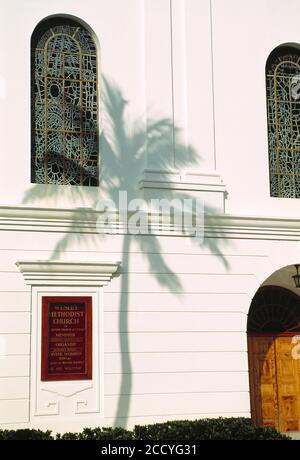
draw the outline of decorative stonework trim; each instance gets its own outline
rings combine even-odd
[[[27,285],[41,285],[46,286],[53,285],[58,286],[56,285],[98,286],[96,287],[107,285],[111,280],[120,265],[120,261],[112,262],[86,262],[66,261],[28,260],[17,261],[16,264],[22,274]]]
[[[92,389],[93,387],[94,386],[90,385],[79,389],[80,390],[73,391],[69,392],[71,391],[65,392],[67,391],[60,391],[50,388],[41,388],[41,391],[48,392],[56,395],[61,396],[65,398],[71,397],[84,391]]]

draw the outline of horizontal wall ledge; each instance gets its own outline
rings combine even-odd
[[[191,191],[189,190],[202,191],[226,192],[226,187],[219,173],[215,172],[191,170],[187,171],[171,170],[148,169],[143,171],[142,177],[139,183],[140,188],[152,188],[159,189],[182,190]]]
[[[21,206],[14,207],[8,206],[0,206],[0,227],[1,231],[58,232],[89,234],[128,234],[128,228],[120,218],[118,211],[110,211],[113,216],[111,220],[117,222],[107,231],[100,226],[96,226],[98,218],[103,214],[91,208],[74,209],[37,208]],[[206,213],[204,217],[204,237],[209,238],[233,238],[291,240],[296,241],[300,240],[300,218],[287,218],[220,214]],[[189,229],[185,232],[166,222],[164,226],[157,225],[161,216],[150,213],[153,223],[146,235],[194,237],[189,235]]]

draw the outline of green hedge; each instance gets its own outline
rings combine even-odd
[[[0,440],[52,440],[54,439],[51,434],[51,431],[44,431],[32,429],[19,429],[17,430],[0,430]]]
[[[126,430],[122,428],[85,428],[81,433],[71,433],[59,434],[52,436],[50,431],[45,431],[25,429],[15,430],[0,430],[0,440],[156,440],[168,441],[171,440],[179,441],[188,440],[269,440],[290,440],[288,436],[280,433],[272,428],[255,426],[250,419],[244,418],[218,418],[216,419],[203,419],[192,421],[185,420],[181,421],[173,421],[142,426],[135,426],[132,431]]]
[[[273,428],[267,427],[259,427],[254,425],[250,419],[244,418],[218,418],[216,419],[202,419],[194,421],[174,421],[144,426],[136,426],[134,429],[135,439],[150,440],[286,440],[291,438],[280,433]]]
[[[126,430],[122,428],[96,428],[92,429],[90,428],[86,428],[80,433],[66,433],[62,435],[57,434],[56,439],[59,440],[135,440],[134,433],[131,431]]]

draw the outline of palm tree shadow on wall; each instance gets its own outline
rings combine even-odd
[[[169,162],[170,138],[174,138],[176,142],[176,165],[178,169],[198,166],[198,157],[193,147],[180,144],[180,130],[173,125],[173,121],[168,119],[153,120],[147,124],[147,133],[143,119],[137,121],[129,126],[125,119],[125,108],[127,104],[120,89],[113,83],[104,78],[102,90],[104,128],[100,138],[101,166],[99,176],[100,193],[104,191],[105,195],[118,204],[118,191],[126,191],[129,200],[138,196],[138,182],[145,165],[145,154],[151,157],[151,163],[161,170],[171,169]],[[140,251],[147,260],[150,273],[164,289],[177,296],[183,295],[184,290],[178,276],[165,261],[161,251],[160,238],[153,234],[145,235],[132,235],[125,231],[123,238],[120,275],[121,279],[118,326],[121,357],[121,381],[114,425],[126,427],[130,408],[132,393],[132,368],[129,339],[129,302],[130,260],[133,243],[138,245]],[[69,197],[77,203],[81,200],[85,202],[88,196],[93,203],[90,207],[74,208],[68,229],[57,242],[49,259],[57,261],[72,244],[80,245],[90,239],[98,251],[99,239],[106,236],[97,231],[96,224],[97,215],[96,208],[102,196],[96,196],[94,187],[84,187],[68,186]],[[61,186],[35,184],[24,195],[23,203],[32,205],[37,202],[55,199],[58,206],[63,190]],[[222,232],[218,232],[211,238],[206,238],[200,243],[196,238],[190,237],[191,241],[198,245],[208,248],[211,253],[218,256],[227,270],[229,265],[220,247],[224,242]],[[205,225],[212,227],[216,226],[217,213],[214,209],[205,207]],[[165,191],[164,198],[171,199],[191,199],[190,194],[173,191]],[[78,221],[80,209],[80,221],[86,223],[86,232],[78,231]]]

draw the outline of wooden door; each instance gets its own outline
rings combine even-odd
[[[298,371],[299,361],[292,358],[292,337],[277,337],[275,340],[276,362],[278,395],[279,413],[279,426],[280,431],[299,431],[299,422],[300,416],[298,408],[299,396]]]
[[[278,415],[277,387],[276,380],[275,347],[273,337],[249,337],[248,342],[249,363],[251,396],[251,410],[253,421],[258,425],[277,427],[279,422]]]
[[[249,337],[248,339],[251,405],[252,418],[257,425],[272,426],[282,431],[299,431],[300,427],[300,415],[299,411],[300,393],[299,377],[300,369],[300,361],[292,358],[292,337],[274,337]]]

